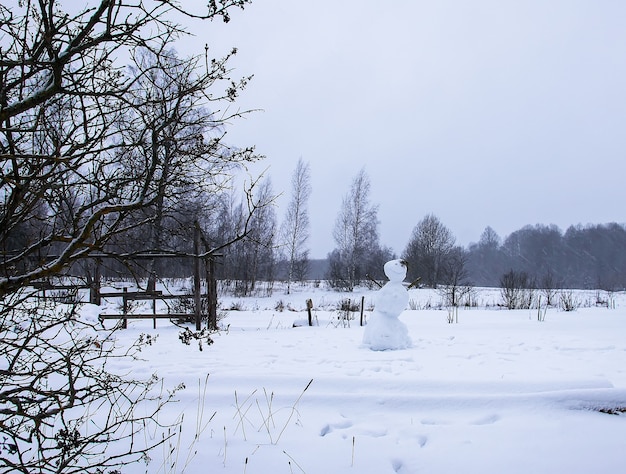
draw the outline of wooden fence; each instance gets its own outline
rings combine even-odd
[[[157,319],[193,319],[197,321],[202,319],[201,308],[196,307],[193,314],[187,313],[156,313],[156,302],[159,301],[189,298],[193,298],[195,295],[165,295],[160,291],[151,292],[141,291],[129,291],[124,287],[122,292],[111,292],[99,294],[103,298],[111,298],[122,297],[122,313],[111,314],[100,313],[99,318],[102,324],[104,320],[113,319],[117,319],[122,321],[122,328],[127,328],[128,319],[153,319],[153,326],[156,330],[156,323]],[[138,314],[129,312],[129,301],[142,301],[152,301],[152,313]]]
[[[198,225],[194,237],[194,254],[174,253],[154,253],[134,254],[127,259],[186,258],[194,258],[193,293],[189,295],[164,295],[159,291],[139,291],[129,292],[126,288],[121,292],[102,293],[100,288],[101,276],[100,266],[103,258],[121,258],[118,256],[95,253],[90,255],[96,262],[94,273],[89,284],[75,285],[54,284],[48,281],[34,282],[33,287],[42,291],[44,295],[46,290],[63,290],[87,288],[91,291],[89,301],[99,306],[103,297],[122,297],[122,314],[100,314],[100,321],[111,319],[122,319],[122,328],[126,328],[129,319],[153,319],[155,329],[157,319],[195,319],[196,330],[200,330],[203,316],[207,317],[207,325],[209,329],[217,329],[217,284],[215,278],[215,258],[222,255],[211,252],[207,241],[203,237]],[[182,298],[193,298],[194,304],[194,310],[193,314],[156,313],[156,301]],[[152,313],[146,314],[135,314],[129,312],[129,302],[135,300],[152,300]],[[202,294],[202,265],[205,271],[206,294]],[[207,309],[206,314],[202,315],[202,302],[204,298],[207,302]],[[200,253],[200,245],[201,241],[205,244],[205,254]]]

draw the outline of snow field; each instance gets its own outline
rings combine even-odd
[[[307,313],[274,310],[276,298],[295,308],[303,308],[308,293],[244,301],[241,311],[229,311],[221,323],[226,329],[214,335],[214,344],[199,351],[197,345],[185,346],[178,339],[178,329],[161,320],[155,331],[151,321],[132,321],[127,330],[118,333],[118,344],[127,344],[141,333],[158,334],[157,342],[142,351],[144,360],[124,369],[146,376],[155,371],[169,388],[184,382],[187,387],[176,394],[180,401],[166,408],[161,421],[174,420],[184,413],[183,428],[161,452],[155,452],[149,466],[137,465],[134,472],[315,473],[445,473],[449,472],[512,473],[557,473],[621,472],[626,462],[626,416],[601,413],[597,409],[626,407],[626,298],[620,294],[615,309],[584,308],[568,313],[549,308],[544,322],[537,321],[536,310],[461,309],[458,324],[448,324],[445,310],[405,310],[399,318],[408,326],[413,348],[393,351],[372,351],[362,346],[363,328],[353,319],[348,327],[338,323],[331,304],[314,311],[319,326],[293,328],[293,322]],[[313,299],[326,302],[345,296],[319,290]],[[414,290],[411,298],[435,298],[423,290]]]

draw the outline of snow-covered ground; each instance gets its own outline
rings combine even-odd
[[[140,377],[156,372],[170,388],[184,382],[186,388],[177,393],[178,402],[168,406],[160,418],[164,423],[184,416],[182,430],[163,448],[153,452],[150,465],[137,464],[124,472],[139,473],[395,473],[620,473],[626,465],[626,414],[609,414],[599,411],[626,409],[626,294],[613,294],[615,308],[595,307],[595,292],[577,292],[583,306],[573,313],[551,308],[539,322],[537,310],[505,310],[494,306],[500,301],[497,290],[477,290],[478,308],[460,309],[458,323],[448,323],[448,311],[436,308],[441,298],[433,290],[411,290],[409,307],[399,318],[407,325],[414,347],[404,350],[374,352],[361,345],[364,328],[359,326],[359,315],[348,323],[338,319],[337,302],[346,297],[358,302],[365,295],[366,314],[371,314],[374,291],[362,290],[348,295],[306,286],[289,295],[276,289],[271,297],[221,299],[223,331],[213,335],[214,344],[199,350],[198,344],[184,345],[178,340],[180,329],[161,319],[153,330],[151,321],[133,321],[117,335],[119,345],[129,344],[142,333],[159,335],[155,343],[145,349],[131,370]],[[306,320],[306,301],[312,298],[316,327],[292,327],[295,320]],[[85,311],[94,315],[100,309],[87,304]],[[149,432],[146,437],[160,437],[159,433]]]

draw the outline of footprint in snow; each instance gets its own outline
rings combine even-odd
[[[419,435],[418,434],[415,438],[420,448],[423,448],[426,444],[428,440],[427,436]]]
[[[470,423],[470,424],[475,425],[484,425],[493,424],[500,420],[500,416],[496,414],[492,414],[478,419]]]
[[[393,470],[397,473],[401,473],[403,469],[403,462],[399,459],[392,459],[392,462],[391,460]]]
[[[354,425],[351,421],[347,420],[343,420],[336,423],[331,423],[324,425],[320,431],[320,436],[323,437],[337,429],[345,429],[349,428]]]
[[[450,424],[450,422],[446,420],[430,418],[424,418],[419,422],[423,425],[446,425]]]

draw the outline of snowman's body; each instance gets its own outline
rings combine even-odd
[[[406,325],[397,318],[405,310],[409,300],[408,293],[402,283],[406,275],[406,263],[401,260],[393,260],[386,263],[384,267],[385,273],[390,280],[377,292],[375,309],[365,329],[363,340],[363,344],[373,350],[388,350],[405,349],[412,345]]]

